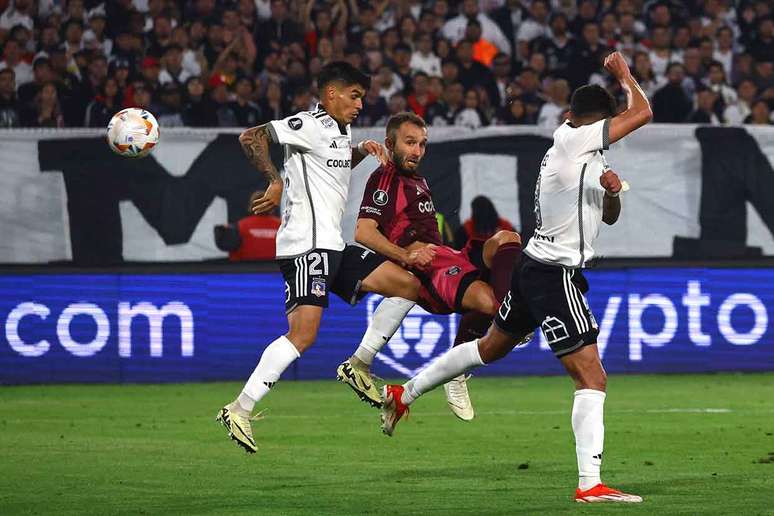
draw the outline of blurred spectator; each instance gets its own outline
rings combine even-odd
[[[28,63],[22,60],[22,50],[16,40],[10,39],[5,42],[3,55],[4,59],[0,63],[0,70],[8,68],[12,69],[15,75],[16,81],[15,87],[18,89],[21,85],[33,80],[33,75],[32,66]]]
[[[374,78],[363,102],[363,108],[353,125],[364,127],[369,127],[385,125],[387,120],[386,117],[388,112],[387,101],[380,94],[381,87],[378,78]]]
[[[507,54],[511,55],[511,45],[499,27],[489,16],[484,13],[480,12],[477,0],[463,0],[460,14],[455,17],[448,20],[444,25],[441,34],[455,45],[465,37],[465,31],[470,17],[474,18],[480,23],[482,31],[482,37],[496,45],[499,50]]]
[[[259,124],[262,120],[261,112],[258,106],[251,100],[253,96],[253,84],[251,80],[245,76],[236,81],[235,88],[236,98],[228,104],[228,108],[233,114],[233,118],[237,127],[253,127]],[[299,106],[299,110],[304,109],[308,109],[308,105],[304,107]]]
[[[660,123],[683,123],[691,112],[693,107],[693,103],[687,94],[683,86],[684,73],[682,64],[678,63],[671,63],[667,68],[667,78],[668,82],[655,93],[652,102],[652,107],[654,116],[652,121]]]
[[[527,106],[524,101],[520,96],[516,96],[509,101],[506,107],[500,109],[500,113],[497,118],[497,125],[535,125],[535,116],[527,112]]]
[[[472,53],[473,59],[486,66],[490,67],[495,56],[499,51],[497,47],[489,41],[485,39],[481,36],[482,32],[480,23],[475,18],[471,18],[468,23],[464,38],[472,42]]]
[[[393,59],[395,66],[394,71],[400,78],[404,85],[410,85],[411,83],[412,72],[410,63],[411,59],[411,47],[402,42],[395,46],[393,55]]]
[[[748,50],[749,54],[757,61],[761,62],[766,61],[771,62],[774,58],[774,21],[770,13],[760,18],[757,25],[757,36],[750,43]]]
[[[489,125],[489,120],[483,111],[480,107],[480,96],[476,89],[470,88],[465,93],[463,108],[455,115],[454,125],[465,127],[469,129],[477,129],[484,126]]]
[[[89,28],[84,32],[82,37],[85,48],[100,52],[106,56],[111,56],[113,45],[112,39],[108,38],[106,33],[107,23],[106,15],[104,11],[97,8],[88,16],[88,24]]]
[[[220,249],[229,253],[229,261],[271,260],[275,258],[276,250],[275,246],[276,234],[281,224],[281,220],[277,215],[277,210],[268,213],[259,215],[249,215],[241,219],[235,224],[218,225],[214,227],[214,235],[216,246]],[[265,192],[257,191],[250,197],[250,205],[253,199],[261,197]]]
[[[402,92],[397,92],[390,96],[388,103],[388,117],[403,112],[407,110],[407,101],[405,96]]]
[[[537,119],[538,126],[550,129],[556,129],[564,120],[564,115],[569,108],[570,89],[567,80],[559,79],[552,82],[548,89],[548,93],[549,101],[541,106]]]
[[[723,64],[718,61],[715,61],[710,64],[708,71],[708,77],[705,83],[711,90],[718,94],[721,107],[725,110],[725,107],[735,103],[737,99],[737,93],[727,82]]]
[[[722,64],[724,71],[726,77],[730,77],[732,72],[734,52],[733,51],[733,46],[734,38],[733,31],[729,26],[724,26],[719,28],[716,34],[717,46],[713,53],[713,58]]]
[[[751,114],[746,117],[744,122],[745,124],[760,125],[772,125],[770,110],[767,102],[762,99],[758,99],[752,105],[751,110]]]
[[[456,56],[459,64],[458,79],[467,90],[474,88],[476,85],[480,85],[486,89],[490,98],[498,98],[497,88],[492,71],[487,67],[473,59],[472,48],[472,42],[469,40],[463,40],[458,43],[456,50]]]
[[[5,11],[0,16],[0,40],[2,40],[5,32],[10,31],[15,25],[21,25],[25,27],[29,30],[33,30],[34,24],[33,20],[35,8],[33,0],[12,0],[9,4]]]
[[[665,82],[656,78],[651,65],[649,54],[645,52],[639,51],[634,53],[633,62],[634,64],[632,73],[647,96],[652,100],[654,94]],[[698,62],[698,53],[697,55],[697,64]]]
[[[507,88],[512,78],[512,69],[510,56],[501,52],[494,59],[492,68],[497,92],[496,98],[492,99],[492,103],[500,107],[504,106],[507,98]]]
[[[286,115],[286,111],[284,105],[280,83],[274,81],[270,81],[267,86],[265,96],[259,107],[261,112],[266,120],[275,120],[284,118]]]
[[[180,127],[184,125],[182,113],[182,96],[179,85],[174,82],[167,82],[161,86],[158,94],[159,100],[158,104],[153,108],[157,119],[161,127]]]
[[[21,105],[16,96],[15,89],[15,79],[13,69],[6,69],[0,70],[0,128],[5,128],[18,127],[20,124],[20,115]]]
[[[87,106],[85,119],[83,125],[87,127],[98,127],[103,128],[107,126],[113,115],[119,111],[121,107],[119,103],[119,90],[117,81],[114,78],[110,77],[105,79],[99,89],[99,93]]]
[[[412,111],[421,117],[425,117],[426,111],[428,106],[436,101],[436,99],[429,91],[429,77],[423,72],[418,72],[414,75],[412,93],[408,96],[407,101],[408,105]]]
[[[530,6],[530,17],[524,21],[519,27],[516,37],[519,46],[518,51],[518,55],[523,59],[529,55],[529,43],[539,37],[551,37],[551,30],[549,26],[550,3],[546,0],[533,0]]]
[[[458,112],[463,108],[464,92],[464,88],[462,84],[457,82],[446,85],[444,89],[443,98],[430,105],[427,110],[425,118],[428,123],[433,126],[447,126],[454,125],[454,121]]]
[[[183,52],[181,47],[174,43],[170,43],[164,50],[160,63],[161,67],[158,79],[161,85],[172,82],[179,86],[185,83],[193,74],[188,70],[183,67]]]
[[[481,242],[482,243],[499,231],[503,230],[510,231],[515,231],[512,224],[505,219],[500,217],[492,201],[487,196],[476,196],[471,203],[471,217],[460,226],[455,234],[455,247],[459,249],[464,248],[469,241]]]
[[[22,113],[22,125],[26,127],[37,127],[60,128],[65,126],[64,118],[61,111],[59,99],[56,87],[52,81],[43,85],[31,105],[26,108]]]
[[[726,107],[723,113],[724,120],[727,124],[736,125],[740,125],[744,122],[745,118],[751,114],[751,107],[757,95],[757,89],[754,82],[748,79],[744,79],[737,87],[737,101]]]
[[[393,94],[404,91],[404,85],[403,80],[387,65],[385,64],[380,67],[378,75],[378,82],[380,85],[380,95],[387,100],[391,98]]]
[[[33,80],[22,85],[18,89],[18,100],[23,104],[27,104],[31,103],[44,84],[55,80],[49,59],[45,57],[37,57],[33,63]]]
[[[195,76],[188,79],[185,85],[185,100],[182,115],[185,125],[195,127],[212,127],[217,126],[218,121],[214,106],[210,99],[205,93],[205,87],[200,77]]]
[[[601,43],[599,36],[599,29],[597,24],[593,22],[588,22],[583,26],[582,33],[582,39],[576,47],[568,65],[566,73],[566,77],[573,90],[589,82],[590,77],[601,69],[603,58],[609,53],[609,49]]]
[[[704,87],[697,92],[697,106],[688,117],[686,122],[700,124],[720,125],[721,121],[715,112],[719,97],[717,93],[709,88]]]
[[[411,54],[410,66],[413,71],[421,71],[430,76],[441,76],[441,60],[433,51],[433,45],[432,36],[427,33],[422,33],[417,38],[415,51]]]

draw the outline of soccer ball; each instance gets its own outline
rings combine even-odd
[[[159,138],[159,128],[157,120],[150,112],[140,108],[127,108],[115,114],[109,123],[107,129],[107,141],[110,148],[116,153],[127,158],[141,158],[147,156],[158,142]]]

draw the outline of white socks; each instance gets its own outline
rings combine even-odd
[[[390,339],[400,326],[404,318],[416,303],[396,296],[382,300],[373,314],[372,320],[363,337],[361,343],[353,355],[370,367],[376,354]]]
[[[601,482],[600,477],[604,438],[603,410],[606,393],[601,391],[590,389],[581,389],[574,392],[574,401],[572,413],[572,425],[576,441],[576,449],[579,477],[579,486],[580,490],[586,490]]]
[[[252,412],[255,404],[266,395],[287,367],[300,356],[296,348],[285,336],[281,336],[267,346],[262,355],[258,364],[245,385],[237,400],[240,407],[247,412]]]
[[[401,397],[402,403],[409,405],[418,397],[453,378],[474,367],[484,365],[478,349],[478,339],[461,344],[450,349],[417,375],[404,384],[404,391]]]

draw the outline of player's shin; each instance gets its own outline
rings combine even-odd
[[[359,346],[353,356],[361,362],[365,368],[370,368],[375,356],[390,339],[397,330],[408,313],[416,304],[412,301],[397,297],[392,297],[383,299],[374,312],[371,322],[366,331]]]
[[[401,397],[402,403],[409,405],[417,398],[427,392],[474,367],[484,365],[478,349],[478,339],[454,347],[440,357],[424,370],[404,384],[404,391]]]
[[[239,408],[249,413],[253,410],[255,404],[265,396],[291,363],[300,357],[298,350],[285,336],[281,336],[266,347],[258,364],[245,385],[237,400]]]
[[[576,448],[579,476],[579,488],[584,491],[600,483],[600,473],[603,451],[604,437],[603,411],[606,392],[591,389],[575,390],[572,414],[572,425],[576,441]]]

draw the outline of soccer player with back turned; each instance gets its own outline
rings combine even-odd
[[[596,345],[598,328],[584,295],[589,287],[580,270],[594,255],[593,243],[601,223],[614,224],[620,213],[619,193],[623,185],[617,175],[606,166],[602,150],[650,121],[653,115],[647,98],[633,77],[622,55],[615,51],[605,59],[605,68],[619,81],[627,96],[627,109],[616,115],[615,101],[608,91],[597,85],[587,85],[577,89],[572,96],[569,119],[554,132],[554,142],[542,161],[535,194],[536,230],[515,266],[511,286],[486,336],[453,348],[404,385],[388,385],[383,388],[382,430],[392,436],[395,425],[418,397],[466,370],[490,363],[504,356],[525,336],[540,326],[549,345],[575,382],[572,426],[575,437],[579,479],[574,499],[579,502],[641,502],[642,498],[607,487],[600,479],[604,437],[603,408],[606,395],[606,377]]]

